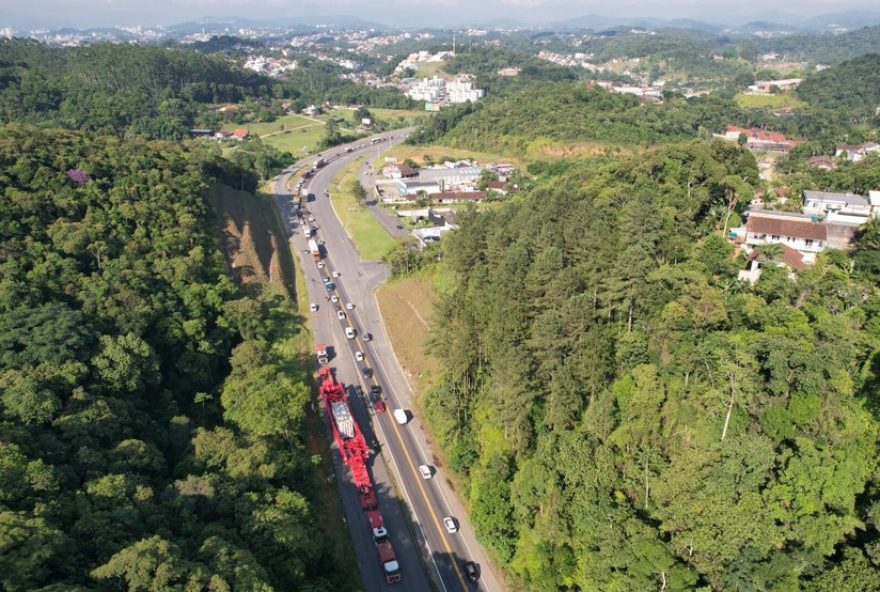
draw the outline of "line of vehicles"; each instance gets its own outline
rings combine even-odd
[[[401,571],[378,505],[374,488],[367,466],[367,462],[370,452],[356,419],[352,415],[343,385],[336,381],[329,363],[333,355],[327,345],[318,342],[315,347],[320,379],[319,393],[324,405],[334,439],[345,463],[350,469],[358,493],[361,509],[365,514],[386,584],[392,584],[402,581]],[[300,207],[296,204],[293,214],[299,218],[301,228],[307,240],[308,250],[319,269],[324,269],[325,252],[322,248],[323,241],[317,241],[317,229],[309,224],[315,221],[313,215],[306,220]],[[316,171],[327,164],[326,160],[320,159],[305,171],[294,195],[295,204],[316,199],[306,186],[304,180],[314,175]],[[377,412],[382,413],[386,408],[382,396],[381,386],[373,383],[370,387],[369,399],[365,398],[363,389],[358,384],[355,388],[357,393]],[[323,275],[324,286],[329,294],[328,299],[337,306],[337,315],[341,321],[346,321],[347,317],[335,292],[336,286],[329,276]],[[478,564],[466,560],[463,564],[465,576],[472,582],[477,582],[480,576]],[[395,408],[391,414],[396,424],[405,425],[410,421],[410,413],[405,409]],[[451,534],[458,532],[458,523],[453,516],[444,516],[441,521],[445,530]],[[428,464],[418,465],[418,471],[422,479],[431,479],[436,471]],[[344,333],[348,340],[355,340],[358,334],[349,322],[344,322]],[[372,369],[365,365],[360,368],[366,382],[372,378]],[[355,353],[356,362],[365,363],[364,353],[358,349]],[[360,335],[364,343],[372,340],[372,334],[365,332]],[[318,304],[312,303],[310,307],[313,313],[318,310]],[[350,302],[345,305],[349,311],[355,306]],[[335,270],[331,275],[335,279],[341,275]]]

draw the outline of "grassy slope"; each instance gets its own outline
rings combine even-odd
[[[473,159],[483,164],[488,162],[513,164],[519,168],[524,168],[523,161],[519,158],[504,156],[499,154],[479,152],[464,149],[452,148],[440,145],[419,145],[415,146],[404,144],[399,144],[372,161],[373,168],[378,169],[385,166],[385,156],[395,156],[401,161],[409,157],[420,165],[425,163],[425,156],[430,156],[435,162],[439,162],[441,157],[448,157],[458,159]]]
[[[335,176],[330,185],[331,200],[335,211],[347,233],[351,238],[361,257],[366,260],[380,259],[393,248],[395,241],[385,230],[373,214],[366,208],[358,204],[354,195],[349,188],[352,182],[357,179],[357,172],[361,164],[361,158],[348,165]]]
[[[440,371],[439,360],[427,352],[427,342],[430,326],[434,318],[434,304],[437,292],[434,287],[434,274],[428,270],[410,277],[390,281],[381,285],[377,291],[377,297],[387,331],[391,338],[392,345],[404,371],[419,398],[423,397],[437,381]]]

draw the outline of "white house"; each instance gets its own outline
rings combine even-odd
[[[865,144],[840,144],[835,147],[835,157],[846,156],[847,160],[854,162],[862,161],[867,155],[874,153],[880,153],[880,144],[872,143],[867,143]]]
[[[787,246],[801,253],[804,263],[810,264],[814,262],[816,254],[826,248],[828,228],[826,224],[815,222],[811,216],[793,213],[762,210],[750,211],[746,227],[745,244],[751,248],[768,244],[778,244]]]

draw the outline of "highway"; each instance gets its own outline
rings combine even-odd
[[[310,301],[319,306],[312,314],[312,327],[316,341],[330,346],[330,363],[338,380],[346,385],[352,409],[371,447],[380,453],[371,457],[371,469],[382,512],[402,571],[401,589],[453,591],[474,590],[503,591],[482,547],[476,541],[466,514],[440,467],[430,479],[423,479],[417,468],[424,463],[436,467],[418,416],[413,415],[412,394],[390,345],[373,292],[388,275],[387,265],[373,261],[361,261],[326,195],[330,181],[346,164],[363,155],[372,160],[378,152],[402,141],[406,133],[396,130],[377,137],[394,139],[374,144],[368,139],[349,145],[326,150],[321,156],[330,161],[305,183],[315,200],[302,204],[301,221],[292,215],[288,179],[301,166],[311,166],[315,157],[298,163],[273,180],[274,196],[291,233],[291,249],[297,254],[305,277]],[[347,522],[367,590],[378,591],[386,589],[368,527],[346,469],[334,449],[333,455]],[[301,224],[302,219],[318,229],[316,238],[323,242],[323,268],[319,268],[309,252]],[[380,385],[387,412],[377,412],[367,397],[373,385]],[[476,584],[468,581],[463,562],[475,561],[481,578]],[[393,420],[392,409],[407,409],[410,420],[402,426]],[[454,516],[459,532],[448,533],[442,522],[444,516]],[[349,326],[356,330],[356,339],[346,339],[344,329]],[[324,288],[324,277],[335,283],[332,292]],[[364,366],[372,369],[372,376],[366,379],[362,373]],[[406,512],[415,528],[413,533],[407,527]],[[359,350],[366,357],[362,363],[354,358]],[[365,397],[358,396],[356,386],[362,386]],[[335,295],[339,303],[329,301]],[[369,332],[372,340],[363,339]],[[338,310],[345,312],[340,320]]]

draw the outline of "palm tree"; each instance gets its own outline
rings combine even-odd
[[[767,244],[757,247],[758,255],[758,260],[764,262],[773,262],[781,260],[784,254],[782,245],[775,243]]]

